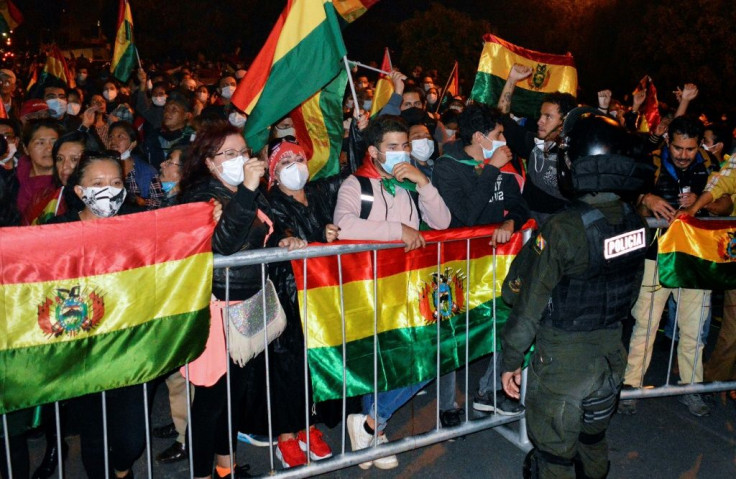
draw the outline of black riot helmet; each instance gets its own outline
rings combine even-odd
[[[644,156],[641,140],[624,129],[613,119],[590,107],[579,107],[570,112],[564,121],[560,148],[562,155],[558,165],[558,182],[560,190],[564,195],[573,198],[589,193],[608,192],[623,194],[642,191],[653,177],[653,166],[639,160]]]

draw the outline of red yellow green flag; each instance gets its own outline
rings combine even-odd
[[[0,33],[9,33],[22,23],[24,19],[22,14],[15,4],[12,0],[0,0]]]
[[[331,0],[289,0],[266,42],[233,94],[232,103],[249,116],[243,134],[249,146],[255,150],[261,149],[266,143],[270,126],[309,98],[334,79],[343,68],[342,59],[346,53],[335,8]]]
[[[371,7],[381,0],[331,0],[337,12],[340,16],[342,22],[351,23],[364,14]]]
[[[484,44],[471,96],[473,100],[496,107],[500,95],[512,66],[517,63],[531,67],[534,73],[527,79],[517,83],[511,106],[512,111],[516,116],[531,117],[538,116],[542,99],[545,94],[558,91],[576,96],[577,84],[577,71],[571,54],[561,55],[544,53],[526,49],[510,43],[492,34],[483,36]]]
[[[39,83],[44,86],[49,79],[49,77],[53,77],[63,82],[71,88],[75,88],[76,84],[75,80],[67,64],[66,59],[56,44],[52,44],[47,51],[46,62],[42,73],[42,77]]]
[[[712,289],[723,290],[736,288],[736,221],[718,220],[703,220],[688,216],[684,216],[675,220],[659,239],[658,252],[659,281],[662,285],[669,288]]]
[[[371,107],[370,116],[373,117],[377,115],[380,111],[388,102],[391,96],[394,92],[393,84],[390,78],[381,73],[377,82]],[[389,50],[386,46],[381,67],[381,70],[391,72],[392,67]]]
[[[203,350],[209,332],[209,307],[213,259],[210,246],[213,227],[210,204],[196,203],[137,214],[98,220],[45,226],[2,228],[0,239],[0,413],[151,380],[197,357]]]
[[[512,260],[522,246],[521,234],[517,234],[507,243],[498,248],[495,258],[488,239],[495,226],[423,232],[428,242],[439,241],[443,243],[405,253],[402,248],[372,252],[341,255],[342,288],[340,282],[337,256],[313,258],[306,261],[306,296],[304,290],[304,261],[292,261],[298,288],[302,314],[306,297],[306,316],[303,320],[315,401],[341,397],[343,384],[343,324],[341,314],[341,297],[344,304],[346,355],[346,388],[348,397],[373,392],[374,377],[373,354],[375,328],[378,369],[378,387],[381,392],[436,377],[437,322],[440,318],[441,373],[446,373],[464,364],[466,351],[466,332],[469,338],[469,358],[473,360],[494,350],[493,324],[494,312],[498,329],[504,325],[510,309],[501,301],[501,286]],[[374,291],[374,266],[377,279]]]
[[[133,35],[133,18],[128,0],[120,0],[115,42],[113,56],[110,69],[111,73],[118,79],[123,82],[127,82],[134,68],[136,61],[136,54]]]
[[[340,167],[339,158],[343,140],[342,107],[343,94],[347,83],[347,73],[344,69],[340,71],[336,78],[290,113],[296,131],[297,139],[307,154],[309,173],[312,180],[331,176],[339,173]]]

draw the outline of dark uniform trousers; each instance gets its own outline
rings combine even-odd
[[[535,455],[536,467],[539,478],[576,478],[574,461],[583,467],[583,477],[598,478],[605,477],[608,471],[608,449],[605,433],[616,406],[616,402],[626,365],[626,353],[621,340],[621,326],[587,332],[569,332],[541,324],[537,336],[536,349],[529,369],[526,399],[526,413],[528,433],[537,449]]]

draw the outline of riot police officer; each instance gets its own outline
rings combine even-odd
[[[525,354],[534,342],[535,346],[529,369],[526,399],[528,434],[536,448],[528,455],[530,477],[569,478],[580,477],[600,478],[607,476],[609,465],[605,433],[615,408],[626,363],[626,353],[621,340],[621,321],[627,317],[643,263],[647,241],[645,224],[624,197],[640,192],[652,171],[635,159],[636,141],[614,121],[588,108],[578,108],[568,115],[563,130],[564,160],[557,166],[560,189],[573,200],[566,210],[553,216],[543,225],[539,234],[528,242],[517,257],[505,281],[505,294],[514,304],[502,337],[504,354],[502,380],[505,392],[519,398],[521,365]]]

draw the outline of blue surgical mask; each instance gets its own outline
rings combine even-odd
[[[166,193],[168,193],[176,186],[177,182],[175,181],[162,181],[161,183],[163,191]]]
[[[408,152],[404,151],[388,151],[384,153],[386,160],[381,166],[388,174],[393,174],[393,170],[396,165],[403,162],[410,162],[410,156]]]
[[[481,144],[484,159],[490,159],[498,148],[506,145],[506,141],[491,140],[483,134],[483,136],[485,139],[492,142],[492,146],[490,150],[484,148]]]

